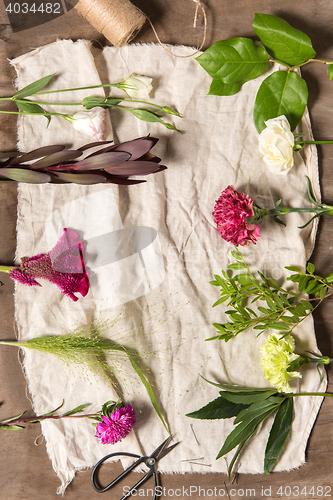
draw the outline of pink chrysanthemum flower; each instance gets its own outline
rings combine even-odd
[[[28,286],[42,286],[36,280],[36,278],[43,278],[57,285],[63,293],[75,301],[79,299],[73,294],[80,293],[83,297],[88,293],[89,287],[88,275],[85,270],[83,255],[83,244],[78,234],[73,230],[65,228],[63,233],[54,248],[46,254],[40,254],[30,258],[23,258],[20,266],[13,269],[10,273],[10,278]]]
[[[225,240],[230,242],[236,246],[240,245],[247,246],[250,241],[255,244],[260,236],[260,230],[258,225],[251,223],[247,223],[246,220],[254,216],[254,212],[252,207],[253,203],[252,199],[248,195],[238,192],[231,184],[222,192],[220,197],[216,202],[213,213],[214,221],[217,225],[217,229]]]
[[[136,422],[135,411],[131,405],[128,404],[120,408],[117,407],[110,415],[109,418],[104,415],[102,415],[103,422],[97,423],[95,436],[99,439],[102,444],[114,444],[126,437],[129,434]]]

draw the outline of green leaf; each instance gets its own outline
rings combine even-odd
[[[324,288],[321,288],[319,296],[322,301],[325,297],[327,292],[327,288],[326,287],[322,287]]]
[[[2,419],[1,424],[8,423],[9,423],[13,421],[17,420],[23,416],[26,412],[27,411],[25,411],[20,414],[14,417],[8,418],[10,419],[3,420]]]
[[[138,109],[133,109],[129,110],[134,116],[143,121],[150,122],[161,122],[161,119],[157,113],[144,109],[136,108]]]
[[[281,403],[281,397],[271,397],[267,399],[255,402],[246,408],[239,412],[237,416],[234,421],[234,425],[240,422],[245,421],[251,421],[255,417],[257,417],[265,413],[270,409],[272,409]]]
[[[48,174],[27,169],[15,168],[0,168],[0,176],[16,181],[38,184],[50,182],[51,178]]]
[[[228,269],[235,270],[241,270],[246,269],[246,266],[242,263],[238,262],[240,263],[236,263],[228,265]]]
[[[315,270],[315,267],[313,263],[309,262],[307,265],[307,268],[306,268],[309,274],[313,274]]]
[[[103,174],[83,173],[81,172],[79,173],[57,172],[52,172],[55,176],[65,182],[74,183],[80,185],[91,185],[106,182],[107,178]]]
[[[318,283],[316,279],[311,279],[308,283],[304,291],[306,292],[304,293],[311,294],[313,292],[318,285]]]
[[[271,408],[266,412],[262,415],[255,417],[249,421],[247,420],[242,421],[227,437],[221,449],[216,458],[217,459],[221,458],[222,456],[226,454],[241,443],[245,439],[252,435],[255,430],[259,425],[275,408],[276,407]]]
[[[241,88],[242,83],[235,83],[229,84],[222,81],[216,78],[213,78],[212,82],[209,89],[208,95],[227,96],[231,96],[236,94]]]
[[[15,425],[0,425],[0,429],[4,430],[8,430],[13,431],[24,429],[24,427],[23,426]]]
[[[260,392],[271,392],[271,389],[263,388],[252,388],[244,387],[233,385],[225,384],[221,383],[217,383],[210,381],[201,375],[200,375],[205,381],[212,385],[229,392],[233,392],[235,393],[240,392],[244,393],[246,392],[250,393],[253,392],[257,393]]]
[[[46,113],[46,111],[39,105],[30,101],[26,101],[22,102],[16,102],[16,104],[19,110],[28,114],[44,114],[49,124],[51,120],[50,116],[45,114]]]
[[[82,411],[88,406],[87,404],[83,404],[78,406],[77,407],[70,411],[66,412],[63,416],[66,416],[73,415]]]
[[[301,269],[295,266],[285,266],[285,269],[298,273],[301,273]]]
[[[276,304],[267,296],[265,297],[266,301],[266,302],[271,311],[276,311],[278,308]]]
[[[333,280],[333,273],[331,273],[325,277],[325,280],[329,283],[331,283]]]
[[[236,251],[231,251],[231,254],[236,261],[241,261],[242,259],[242,257],[239,251],[238,252],[236,248]]]
[[[262,83],[257,93],[255,103],[253,116],[255,125],[259,133],[266,127],[264,122],[271,118],[275,118],[284,114],[289,122],[292,132],[302,117],[305,110],[308,98],[308,92],[306,83],[297,73],[285,71],[276,71],[265,79]]]
[[[247,81],[258,77],[266,70],[267,55],[264,49],[254,43],[252,39],[238,37],[216,42],[202,54],[196,58],[199,63],[213,79],[217,79],[228,85],[227,90],[231,89],[236,90],[235,84],[241,85]],[[228,93],[223,95],[233,95]]]
[[[311,310],[313,309],[313,305],[308,301],[304,300],[301,300],[301,304],[307,309],[305,310]]]
[[[271,323],[270,323],[267,325],[266,326],[273,329],[281,331],[285,331],[290,330],[290,327],[287,325],[283,323],[275,322]]]
[[[163,121],[159,116],[158,114],[152,111],[140,108],[132,109],[127,108],[135,117],[143,121],[148,122],[157,122],[163,125],[167,128],[173,130],[175,130],[181,133],[185,133],[184,132],[178,129],[171,124]]]
[[[286,21],[278,17],[272,15],[256,13],[253,24],[253,29],[265,47],[267,51],[275,60],[283,62],[290,66],[294,66],[302,64],[308,59],[314,58],[316,54],[312,46],[310,38],[303,32],[293,27]]]
[[[231,477],[231,473],[236,460],[247,443],[255,436],[256,432],[257,429],[255,428],[253,432],[248,435],[239,445],[232,459],[228,468],[228,478],[230,482]]]
[[[41,418],[53,415],[53,414],[61,408],[63,407],[65,401],[63,400],[62,399],[62,403],[57,407],[53,410],[38,417]],[[37,422],[39,421],[38,419],[33,422]]]
[[[229,296],[227,295],[225,296],[224,296],[219,299],[214,303],[212,307],[214,307],[222,303],[223,303],[229,299]]]
[[[82,104],[85,108],[85,109],[89,110],[95,107],[101,107],[106,108],[110,107],[115,106],[122,102],[122,99],[107,97],[109,98],[100,98],[92,96],[88,96],[83,99]]]
[[[148,395],[153,406],[162,423],[169,434],[169,430],[167,425],[165,422],[161,412],[159,408],[157,400],[154,394],[151,386],[146,378],[137,364],[134,360],[132,355],[125,349],[121,349],[128,355],[129,360],[131,363],[133,368],[139,377],[141,381],[145,387]]]
[[[330,65],[329,63],[327,70],[327,74],[331,81],[333,78],[333,63],[331,63]]]
[[[273,468],[281,452],[282,448],[289,433],[290,433],[293,416],[293,397],[287,397],[282,403],[277,412],[273,423],[271,429],[265,452],[264,467],[264,472],[266,476]]]
[[[307,275],[303,275],[300,279],[299,281],[298,288],[299,292],[304,292],[311,277]]]
[[[218,397],[218,398],[212,401],[200,409],[196,411],[186,414],[187,417],[209,420],[207,419],[227,419],[238,415],[238,413],[246,408],[246,405],[233,403],[227,400],[222,397]]]
[[[13,97],[15,99],[22,99],[26,97],[34,95],[45,87],[55,75],[55,72],[54,74],[44,77],[30,84],[17,92]]]
[[[275,394],[277,394],[277,390],[270,390],[266,389],[265,391],[256,392],[252,390],[252,392],[236,392],[220,391],[220,396],[228,401],[233,403],[247,405],[263,401]]]

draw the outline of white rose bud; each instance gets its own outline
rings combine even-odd
[[[286,117],[283,115],[276,118],[270,119],[265,122],[266,128],[259,134],[259,151],[263,154],[265,163],[272,172],[279,174],[286,175],[294,164],[293,150],[294,142],[294,136],[290,129],[290,125]]]
[[[129,97],[136,98],[147,98],[152,90],[152,78],[142,76],[135,74],[131,74],[125,81],[118,84],[118,87],[125,91]]]
[[[96,107],[89,111],[84,111],[75,113],[70,121],[73,125],[74,129],[81,133],[88,135],[92,137],[97,141],[102,141],[104,140],[106,125],[106,115],[107,111],[103,108],[99,107]]]

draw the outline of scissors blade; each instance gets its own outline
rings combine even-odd
[[[156,458],[154,459],[159,460],[161,459],[170,452],[173,448],[179,444],[179,442],[178,442],[167,448],[167,447],[173,438],[173,435],[170,435],[162,444],[158,446],[150,456],[150,458]]]

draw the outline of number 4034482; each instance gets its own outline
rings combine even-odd
[[[310,487],[310,486],[306,487],[306,486],[302,487],[296,486],[280,486],[277,491],[277,495],[289,497],[293,496],[294,497],[304,497],[302,498],[309,497],[315,498],[322,497],[331,497],[331,490],[332,490],[331,486],[314,486]]]
[[[45,13],[50,14],[62,14],[61,7],[61,3],[42,3],[38,4],[34,3],[30,6],[26,2],[21,4],[16,2],[17,3],[9,3],[7,7],[6,6],[6,11],[11,14]]]

